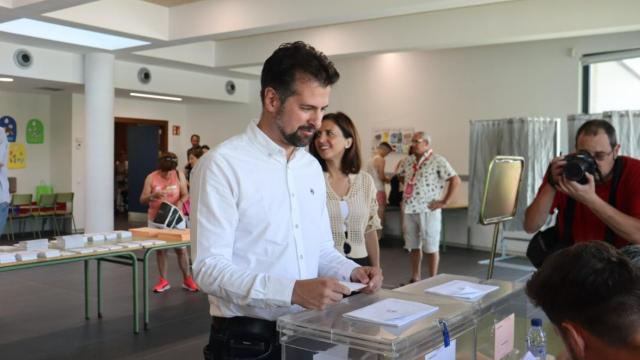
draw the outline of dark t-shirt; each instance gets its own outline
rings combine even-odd
[[[619,211],[636,218],[640,219],[640,160],[621,155],[623,168],[619,182],[616,198],[616,207]],[[576,201],[572,230],[572,236],[574,243],[583,242],[594,240],[604,240],[606,225],[586,206],[581,203]],[[568,196],[557,190],[550,212],[552,215],[555,209],[559,211],[557,221],[559,234],[564,234],[564,212],[566,205]],[[611,185],[611,179],[605,183],[601,184],[596,184],[596,195],[608,203]],[[614,245],[618,248],[630,244],[628,240],[621,237],[614,233],[615,235]],[[545,185],[544,182],[541,187]]]

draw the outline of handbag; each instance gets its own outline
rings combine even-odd
[[[162,202],[157,213],[152,222],[155,225],[160,228],[172,229],[175,228],[184,228],[185,221],[184,217],[181,212],[176,206],[171,204],[167,202]]]
[[[575,209],[575,199],[568,197],[565,212],[564,222],[565,226],[563,237],[559,237],[557,224],[542,231],[537,232],[530,241],[527,247],[526,256],[536,268],[540,268],[545,260],[548,256],[573,244],[571,232],[573,216]],[[612,186],[609,196],[609,204],[615,209],[618,186],[622,171],[622,158],[616,158],[613,170]],[[611,228],[606,227],[604,240],[613,245],[614,243],[615,235]]]

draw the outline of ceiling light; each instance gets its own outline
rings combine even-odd
[[[92,31],[40,21],[23,18],[6,22],[0,24],[0,31],[44,39],[109,50],[114,50],[150,44],[148,42]]]
[[[13,82],[14,80],[13,78],[7,77],[0,77],[0,82]]]
[[[129,95],[138,97],[142,97],[149,98],[165,100],[178,101],[182,101],[183,99],[179,97],[166,96],[150,94],[140,93],[131,92]]]

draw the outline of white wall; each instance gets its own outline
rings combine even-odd
[[[27,161],[25,169],[8,169],[9,175],[17,178],[17,192],[22,193],[35,193],[35,188],[41,181],[48,184],[51,180],[50,175],[50,155],[52,147],[50,112],[50,96],[45,94],[33,94],[25,93],[0,91],[0,116],[8,115],[12,117],[16,120],[18,130],[17,134],[16,143],[21,143],[25,145]],[[27,144],[25,131],[27,122],[33,118],[37,118],[42,121],[44,128],[44,144]]]
[[[234,135],[244,132],[250,120],[259,118],[261,110],[261,103],[259,97],[259,81],[251,81],[249,84],[249,104],[240,104],[217,102],[204,103],[191,105],[187,106],[187,121],[184,128],[185,135],[190,137],[191,134],[199,134],[201,137],[201,144],[209,145],[211,148]],[[189,139],[187,139],[185,145],[182,157],[190,145]]]

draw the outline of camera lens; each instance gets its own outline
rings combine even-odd
[[[564,175],[566,179],[573,181],[580,182],[585,176],[585,172],[582,166],[582,163],[578,161],[568,161],[564,168]]]

